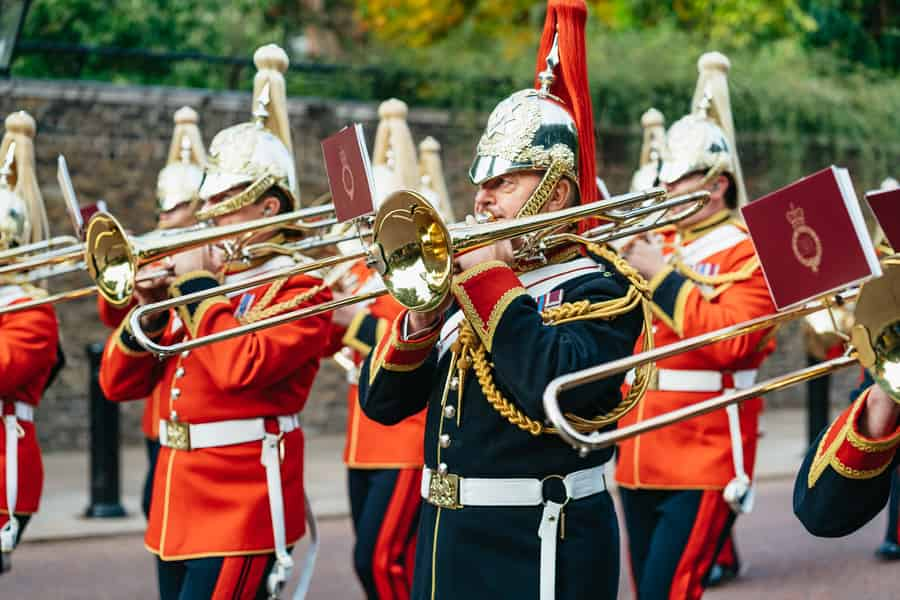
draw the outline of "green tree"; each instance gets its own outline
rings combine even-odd
[[[806,38],[810,46],[821,48],[828,48],[837,55],[854,62],[859,62],[871,67],[877,67],[895,70],[900,67],[900,13],[896,1],[886,0],[803,0],[803,7],[817,23],[817,27]]]
[[[50,42],[166,52],[193,52],[222,56],[248,56],[248,49],[269,41],[284,43],[285,25],[271,14],[278,4],[273,0],[232,0],[225,2],[214,0],[119,0],[112,2],[101,0],[37,0],[31,7],[23,29],[23,39]],[[24,55],[16,64],[16,72],[59,77],[82,76],[143,83],[164,81],[188,85],[236,86],[235,70],[223,70],[211,78],[207,65],[187,62],[171,65],[163,62],[142,60],[139,56],[121,57],[94,57],[81,63],[51,55],[34,56]]]

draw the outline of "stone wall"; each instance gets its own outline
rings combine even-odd
[[[154,194],[157,175],[165,160],[172,129],[172,113],[183,104],[194,107],[201,114],[200,127],[207,144],[219,129],[249,119],[250,94],[187,89],[119,86],[86,82],[19,80],[0,81],[0,116],[21,108],[30,112],[38,122],[36,147],[39,177],[54,234],[70,233],[56,179],[56,155],[66,155],[75,188],[82,204],[104,198],[112,212],[135,231],[147,231],[154,225]],[[93,300],[87,299],[58,306],[68,366],[46,394],[38,418],[41,442],[47,449],[84,448],[87,443],[87,369],[85,344],[103,340],[108,333],[97,321]],[[309,199],[328,190],[319,141],[347,124],[362,121],[371,146],[377,120],[377,104],[294,98],[288,103],[302,197]],[[416,141],[430,134],[442,142],[445,173],[458,216],[470,211],[473,191],[465,175],[486,115],[412,109],[408,120]],[[346,385],[341,372],[331,363],[324,363],[303,417],[308,433],[341,431],[344,426]],[[600,130],[599,170],[614,193],[626,190],[639,150],[639,132],[629,127]],[[771,141],[753,141],[741,145],[750,197],[788,182],[771,180],[767,146]],[[779,351],[767,364],[766,372],[778,372],[800,365],[804,357],[796,326],[782,330]],[[139,442],[141,402],[122,406],[122,430],[126,444]],[[773,395],[770,404],[802,403],[802,388]],[[90,283],[85,275],[52,282],[56,290]],[[842,402],[851,378],[838,378],[834,397]]]

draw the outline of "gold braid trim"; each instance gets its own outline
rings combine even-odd
[[[649,282],[628,262],[607,246],[589,243],[585,245],[589,252],[601,257],[612,264],[618,272],[622,274],[629,282],[636,289],[644,296],[648,298],[652,295]]]
[[[733,283],[749,279],[755,271],[759,268],[760,264],[758,257],[754,256],[746,261],[740,268],[735,271],[712,276],[703,275],[698,272],[679,260],[674,261],[672,265],[681,275],[693,282],[714,287],[725,284]]]
[[[460,374],[461,383],[469,366],[473,367],[482,390],[490,405],[503,417],[517,427],[535,436],[545,433],[556,433],[553,429],[547,428],[540,422],[530,418],[521,411],[498,390],[494,382],[491,371],[492,367],[486,357],[486,351],[480,339],[475,333],[468,321],[462,321],[457,341],[453,345],[453,353],[460,353],[457,362]]]
[[[287,281],[287,277],[277,280],[270,285],[260,302],[238,320],[243,324],[251,323],[269,318],[278,314],[292,310],[312,298],[328,286],[324,282],[312,287],[305,291],[285,301],[269,306],[274,297]]]
[[[543,311],[542,316],[544,323],[551,326],[587,319],[599,319],[610,320],[641,306],[644,318],[642,351],[653,349],[652,315],[648,299],[649,286],[646,280],[631,266],[608,248],[589,244],[589,250],[613,264],[632,284],[623,297],[593,304],[586,300],[562,305]],[[458,371],[459,388],[458,393],[461,398],[467,369],[472,367],[484,395],[495,411],[515,426],[535,436],[543,434],[556,434],[557,430],[527,416],[497,389],[492,374],[493,365],[488,361],[486,349],[468,321],[463,320],[458,337],[451,348]],[[655,364],[647,363],[636,369],[635,380],[628,393],[617,406],[607,413],[590,419],[586,419],[570,413],[565,415],[575,429],[582,433],[591,432],[616,421],[632,409],[644,394],[655,374]]]
[[[569,303],[564,303],[558,306],[545,310],[541,313],[544,323],[548,325],[559,325],[580,320],[593,319],[611,320],[637,307],[644,299],[640,291],[633,287],[629,287],[625,296],[601,302],[595,303],[585,300]]]

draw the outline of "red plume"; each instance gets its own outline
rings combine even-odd
[[[546,58],[552,46],[554,34],[558,34],[559,65],[556,69],[554,82],[551,88],[551,93],[561,99],[575,120],[579,141],[579,174],[582,205],[599,199],[596,177],[594,118],[587,74],[585,31],[587,16],[587,8],[584,0],[548,0],[547,14],[537,57],[536,74],[546,69]],[[583,230],[590,224],[584,221],[579,229]],[[539,81],[535,87],[541,87]]]

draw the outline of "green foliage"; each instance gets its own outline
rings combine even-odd
[[[158,51],[198,52],[211,55],[240,56],[263,41],[283,41],[283,24],[268,18],[268,12],[276,2],[271,0],[120,0],[113,2],[97,0],[34,0],[23,28],[22,38],[61,43]],[[95,78],[142,83],[169,83],[217,87],[227,82],[231,74],[221,73],[208,79],[204,74],[205,65],[187,64],[174,65],[130,57],[109,58],[93,57],[81,64],[53,56],[24,55],[17,61],[15,73],[39,73],[46,76]]]
[[[900,66],[900,13],[897,9],[896,0],[802,0],[804,9],[816,23],[816,28],[806,38],[807,44],[819,48],[827,48],[839,56],[868,66],[897,70]]]
[[[896,77],[899,21],[896,12],[885,11],[887,0],[677,0],[669,4],[651,0],[588,0],[591,10],[588,33],[589,65],[597,123],[604,129],[635,130],[646,107],[657,106],[671,122],[686,112],[696,79],[696,57],[708,50],[725,50],[733,64],[729,82],[739,139],[757,139],[770,146],[762,157],[783,182],[820,165],[812,157],[825,154],[835,161],[846,155],[882,174],[896,168],[897,144],[891,132],[900,131],[900,89]],[[545,2],[534,0],[512,0],[502,3],[485,0],[336,0],[314,20],[308,4],[297,0],[121,0],[111,3],[94,0],[34,0],[23,38],[102,46],[249,57],[253,48],[265,42],[287,40],[309,18],[320,26],[358,19],[362,32],[340,25],[347,66],[314,65],[287,74],[288,93],[296,95],[375,101],[397,95],[413,105],[442,107],[457,111],[486,110],[515,89],[531,85]],[[249,88],[253,69],[225,64],[91,56],[81,62],[55,55],[25,54],[14,63],[14,75],[34,77],[77,77],[135,83],[154,83],[224,89]]]

